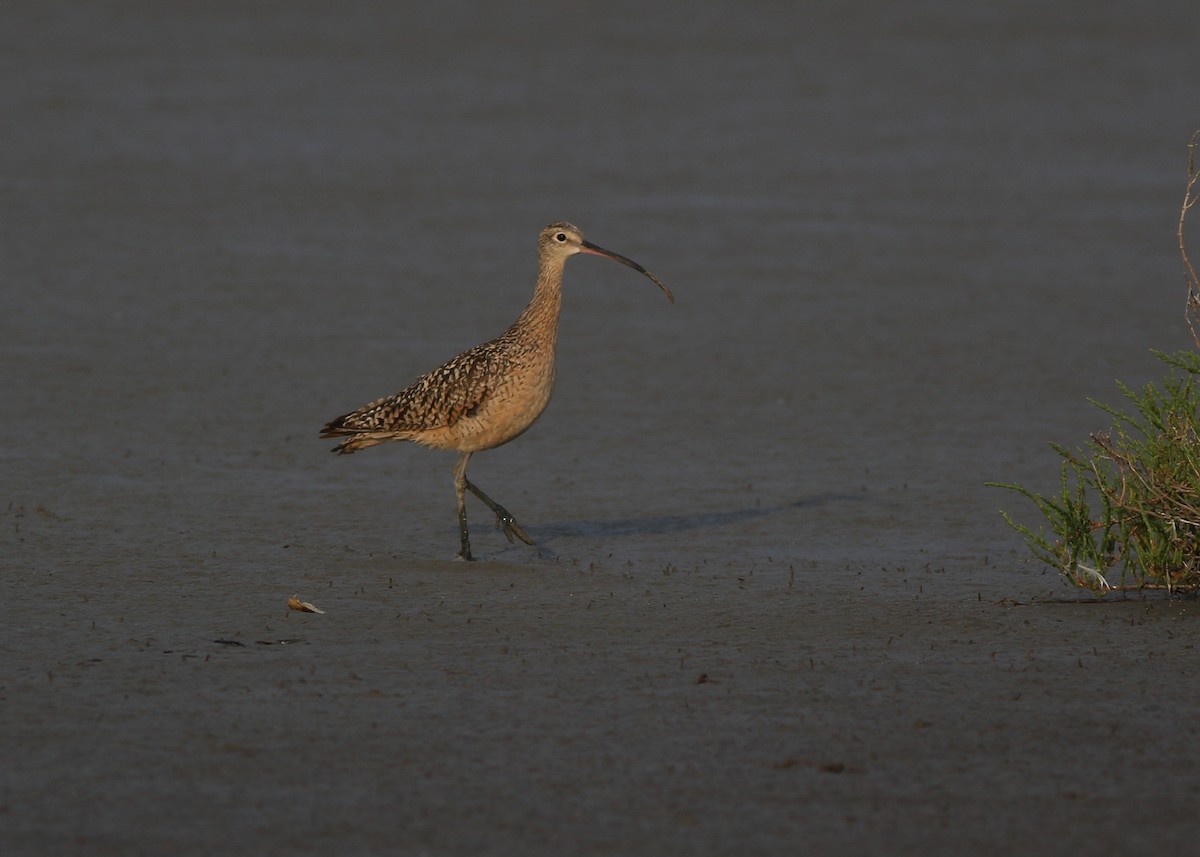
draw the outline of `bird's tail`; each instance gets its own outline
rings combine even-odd
[[[330,451],[340,454],[348,454],[383,443],[388,440],[395,439],[395,433],[386,433],[355,426],[353,420],[360,412],[352,412],[332,420],[323,427],[320,434],[320,439],[345,438]]]

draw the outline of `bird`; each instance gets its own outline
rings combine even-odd
[[[321,431],[321,439],[345,438],[330,451],[344,455],[390,441],[411,441],[426,447],[459,452],[453,475],[462,559],[472,560],[465,504],[465,491],[470,491],[496,515],[497,525],[512,544],[514,537],[531,546],[534,542],[508,511],[467,478],[467,466],[473,454],[509,443],[530,428],[547,406],[554,385],[558,327],[561,310],[564,265],[572,255],[589,254],[620,262],[654,281],[673,305],[675,298],[666,285],[637,262],[585,240],[579,228],[561,220],[542,228],[538,240],[539,268],[533,297],[514,323],[497,337],[463,352],[394,395],[382,397],[328,422]]]

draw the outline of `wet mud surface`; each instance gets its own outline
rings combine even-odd
[[[1139,596],[1089,604],[1029,559],[996,510],[1028,511],[987,479],[1055,487],[1053,440],[1073,444],[1106,422],[1086,400],[1159,377],[1150,349],[1188,346],[1174,234],[1193,124],[1195,17],[1187,4],[1084,4],[975,11],[933,3],[783,15],[700,8],[689,18],[619,6],[506,13],[481,4],[450,12],[113,5],[32,7],[0,36],[12,86],[4,87],[0,314],[4,447],[0,452],[0,853],[13,854],[397,853],[402,854],[1183,853],[1195,843],[1197,603]],[[458,562],[449,456],[398,444],[338,458],[315,436],[324,421],[386,393],[508,325],[532,294],[537,229],[557,218],[575,221],[592,241],[642,262],[675,292],[675,307],[634,271],[582,257],[568,263],[557,392],[543,419],[515,443],[473,458],[471,478],[515,514],[539,546],[509,545],[470,499],[474,563]],[[289,612],[293,593],[326,613]]]

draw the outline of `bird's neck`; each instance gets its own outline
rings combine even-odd
[[[534,296],[512,328],[525,337],[540,340],[552,349],[556,343],[558,323],[561,309],[563,261],[552,261],[542,265],[538,277]]]

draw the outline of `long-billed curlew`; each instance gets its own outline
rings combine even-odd
[[[461,452],[453,473],[461,542],[460,556],[472,560],[465,508],[465,492],[467,488],[496,514],[498,525],[511,543],[515,536],[531,546],[533,542],[507,511],[466,478],[467,464],[474,453],[502,445],[524,433],[544,411],[553,389],[563,270],[566,260],[576,253],[588,253],[616,260],[642,273],[658,285],[673,304],[675,299],[667,287],[638,263],[586,241],[576,227],[563,221],[547,225],[538,236],[539,270],[534,297],[515,322],[499,337],[470,349],[417,380],[403,391],[377,400],[327,423],[322,430],[321,438],[346,437],[332,451],[345,454],[389,441],[413,441],[424,446]]]

